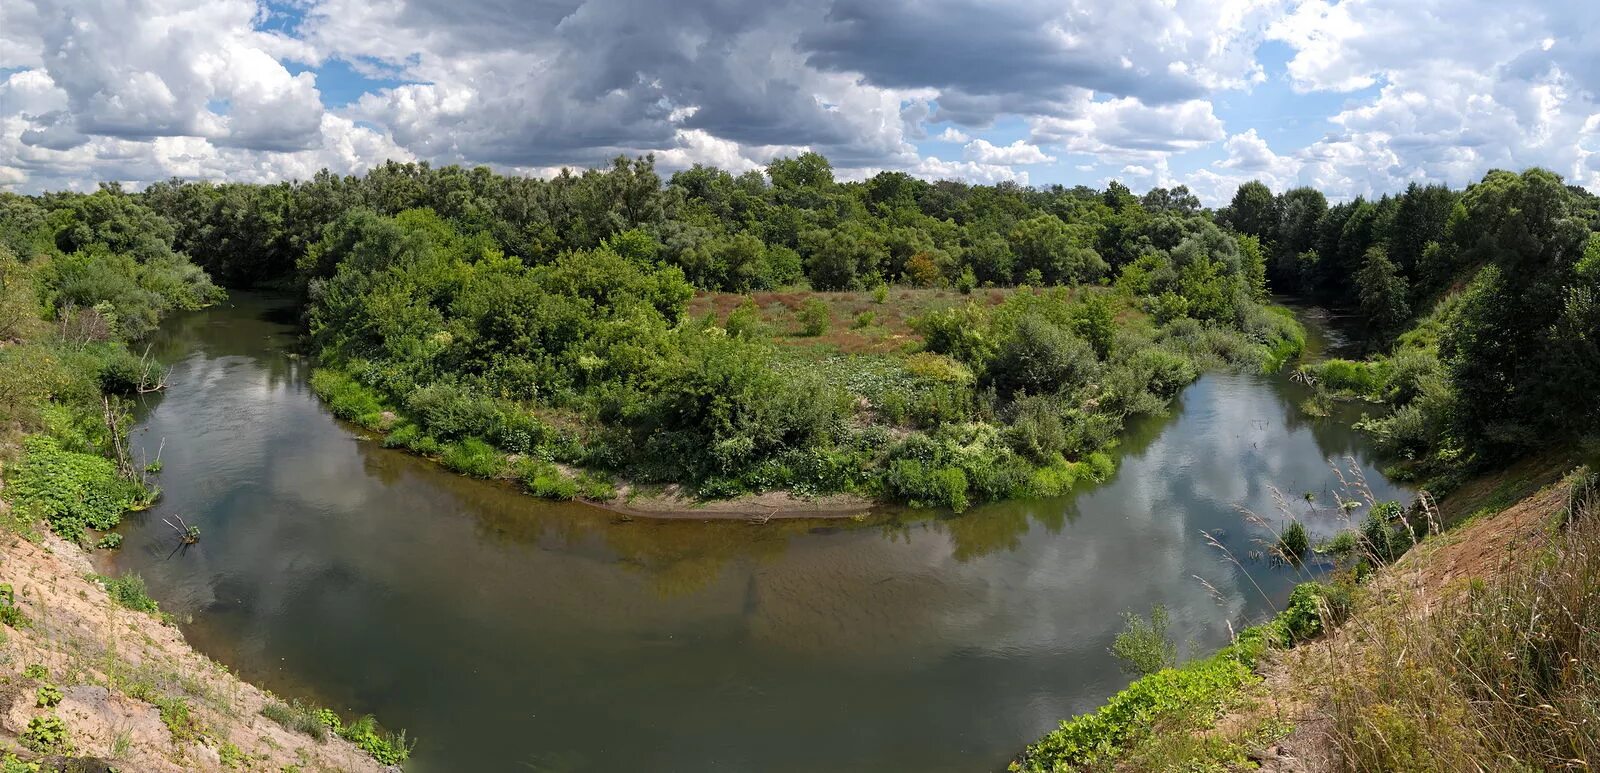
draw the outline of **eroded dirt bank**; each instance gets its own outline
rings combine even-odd
[[[321,741],[278,725],[259,713],[273,698],[192,649],[177,628],[164,623],[155,615],[118,606],[94,577],[87,556],[78,548],[50,535],[35,543],[9,532],[0,532],[0,583],[9,584],[26,623],[0,628],[0,745],[24,760],[40,761],[47,771],[70,759],[86,761],[70,769],[152,771],[378,771],[384,768],[349,742],[332,735]],[[41,753],[25,748],[31,722],[35,747],[49,716],[59,717],[66,731],[61,745]],[[59,705],[40,707],[41,686],[59,689]]]

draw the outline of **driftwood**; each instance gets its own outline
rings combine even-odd
[[[177,519],[178,524],[175,524],[165,518],[162,519],[164,523],[175,530],[179,534],[180,540],[183,545],[191,545],[199,542],[200,531],[198,527],[187,524],[180,515],[174,514],[173,518]],[[182,524],[182,528],[178,525]]]

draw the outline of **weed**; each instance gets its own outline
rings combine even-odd
[[[129,571],[115,578],[105,577],[99,578],[113,600],[123,607],[140,612],[156,612],[159,608],[157,603],[149,596],[145,582],[139,574]]]
[[[39,680],[48,678],[48,671],[46,667],[41,664],[29,664],[23,671],[24,678]]]
[[[1291,564],[1299,564],[1309,549],[1309,539],[1307,531],[1303,524],[1298,520],[1291,520],[1281,533],[1276,546],[1276,552],[1281,560]]]
[[[56,685],[46,683],[38,687],[36,691],[36,707],[43,708],[51,708],[61,703],[64,697],[62,692]]]
[[[304,734],[320,741],[326,739],[329,729],[316,708],[302,703],[297,699],[288,703],[274,701],[269,703],[260,710],[261,715],[287,729]]]
[[[174,745],[197,741],[204,737],[204,729],[198,718],[194,716],[188,703],[180,698],[158,700],[156,704],[163,722],[167,727]]]
[[[408,740],[404,730],[393,733],[380,730],[373,715],[366,715],[338,731],[340,736],[352,742],[380,763],[386,765],[399,765],[408,759],[415,743]]]
[[[95,547],[98,549],[115,549],[120,547],[123,541],[123,537],[120,533],[110,532],[105,534],[96,542]]]
[[[26,748],[36,753],[50,755],[59,754],[64,755],[71,752],[72,746],[65,723],[57,716],[52,713],[32,718],[19,739]]]

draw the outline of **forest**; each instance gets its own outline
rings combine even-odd
[[[389,163],[360,178],[329,174],[273,185],[170,181],[133,193],[110,184],[91,194],[0,195],[0,268],[8,294],[6,339],[46,318],[73,357],[95,356],[100,382],[130,391],[146,378],[136,349],[165,313],[217,302],[225,288],[272,287],[301,297],[305,338],[318,369],[312,384],[338,414],[470,476],[513,477],[541,497],[608,499],[617,481],[683,483],[702,498],[781,489],[803,495],[837,492],[959,510],[979,501],[1054,494],[1111,472],[1110,450],[1129,417],[1163,412],[1174,394],[1208,368],[1279,369],[1300,350],[1303,332],[1272,295],[1297,296],[1356,316],[1368,358],[1314,363],[1295,375],[1318,389],[1306,411],[1340,398],[1370,402],[1369,429],[1405,474],[1440,482],[1600,428],[1599,199],[1546,171],[1492,172],[1463,191],[1415,184],[1399,194],[1332,204],[1319,191],[1244,184],[1227,206],[1211,211],[1183,187],[1147,191],[930,182],[888,171],[860,182],[837,182],[826,159],[807,153],[740,175],[700,166],[661,179],[648,157],[544,180],[452,167]]]

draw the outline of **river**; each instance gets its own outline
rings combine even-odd
[[[892,511],[863,521],[716,522],[624,520],[586,506],[538,501],[495,483],[464,479],[405,453],[385,450],[330,415],[308,388],[289,308],[270,298],[240,293],[222,307],[175,317],[163,327],[151,351],[173,366],[167,390],[142,405],[133,443],[150,459],[160,448],[162,498],[153,510],[128,515],[110,570],[137,570],[195,647],[264,687],[354,713],[372,712],[420,740],[409,771],[989,771],[1068,715],[1089,709],[1129,681],[1107,649],[1122,624],[1119,613],[1166,605],[1185,651],[1218,647],[1233,626],[1261,618],[1284,599],[1300,572],[1249,556],[1267,532],[1244,521],[1240,507],[1276,518],[1271,487],[1279,487],[1317,535],[1336,529],[1334,466],[1359,468],[1380,499],[1407,496],[1382,478],[1346,417],[1308,421],[1294,408],[1304,391],[1283,376],[1211,374],[1185,390],[1168,416],[1134,423],[1119,449],[1115,478],[1064,498],[983,506],[960,515]],[[175,513],[201,527],[202,541],[182,550],[162,518]],[[1202,536],[1208,531],[1239,559],[1235,565]]]

